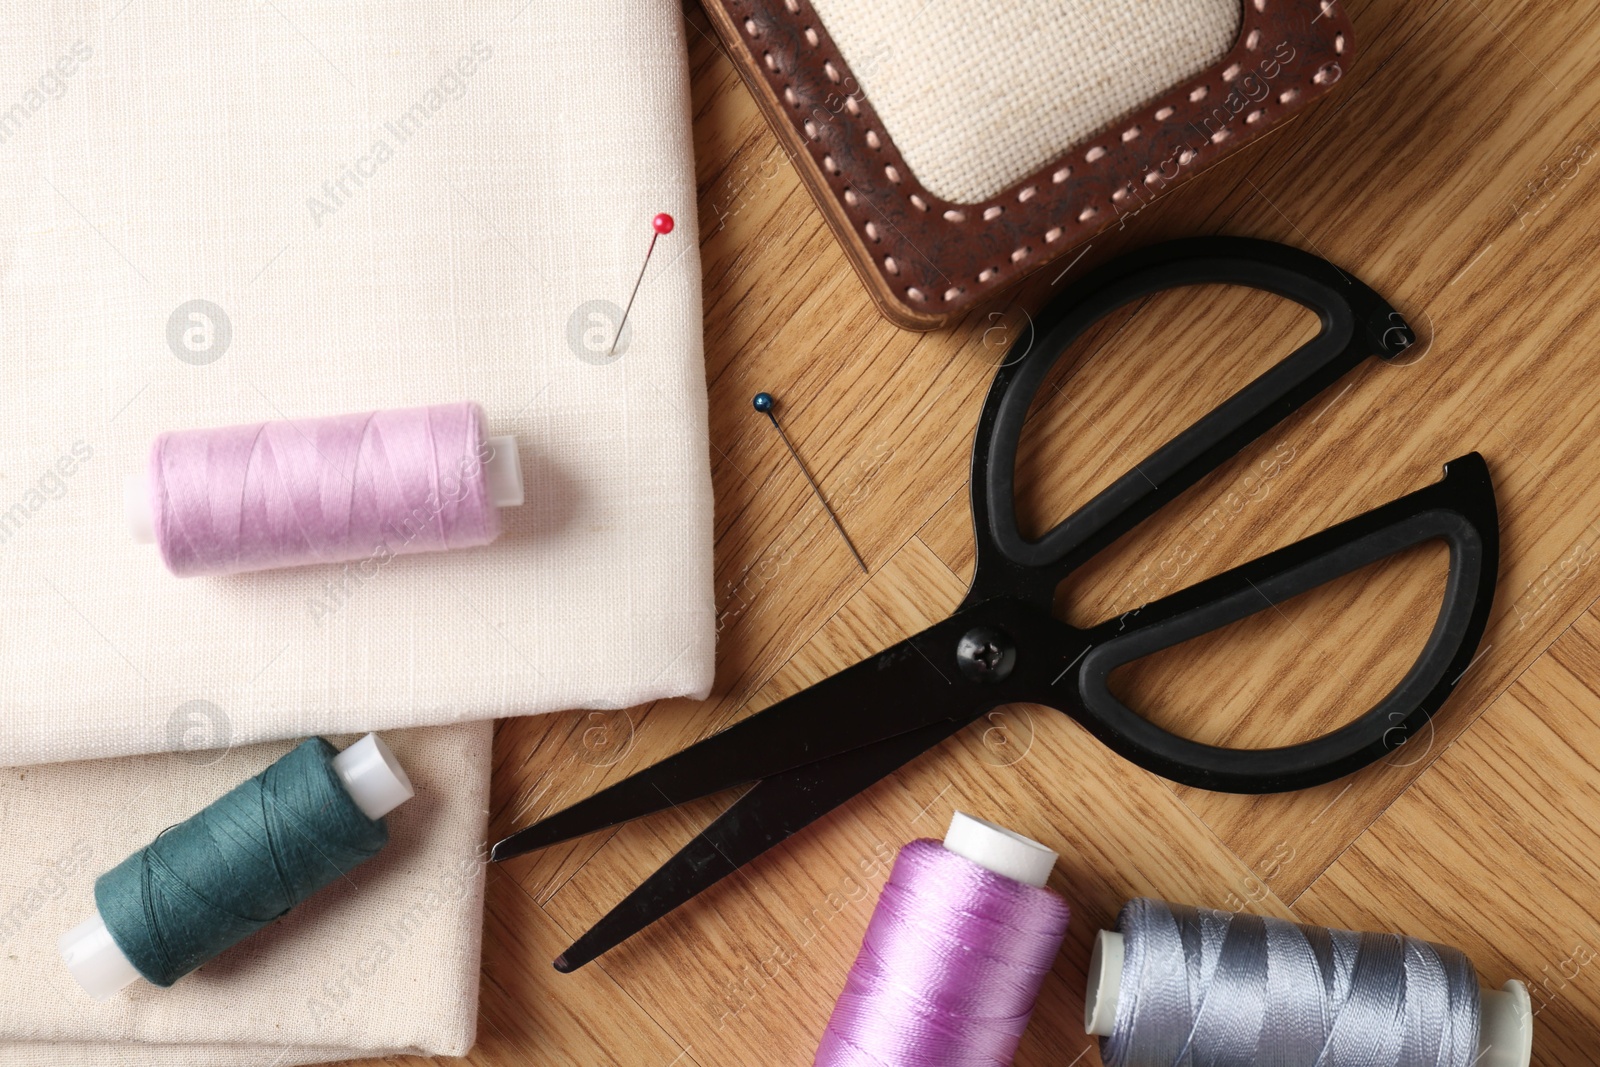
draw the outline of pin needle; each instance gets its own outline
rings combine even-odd
[[[870,571],[848,535],[838,517],[775,417],[775,398],[767,392],[760,392],[753,398],[754,409],[767,416],[797,464],[863,572],[870,576]]]
[[[617,327],[611,347],[606,355],[608,359],[614,353],[629,315],[656,243],[660,236],[671,233],[675,225],[673,217],[666,213],[658,213],[652,220],[653,234],[642,266],[624,311],[622,318]]]

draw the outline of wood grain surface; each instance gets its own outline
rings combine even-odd
[[[1062,852],[1051,884],[1074,905],[1073,926],[1016,1061],[1030,1067],[1100,1062],[1080,1020],[1089,943],[1128,895],[1144,894],[1355,928],[1403,931],[1463,947],[1489,983],[1526,979],[1538,1010],[1534,1063],[1575,1067],[1600,1061],[1600,580],[1600,344],[1600,179],[1595,154],[1600,22],[1595,5],[1502,0],[1349,2],[1363,51],[1339,92],[1301,118],[1098,238],[1079,261],[935,334],[905,333],[880,319],[699,9],[689,9],[717,538],[718,678],[710,700],[505,721],[497,734],[491,834],[498,836],[632,772],[939,619],[959,602],[973,566],[966,470],[979,406],[1000,355],[1059,286],[1118,251],[1185,234],[1267,236],[1317,252],[1361,276],[1410,315],[1423,341],[1394,367],[1370,363],[1125,538],[1058,591],[1063,617],[1092,622],[1437,480],[1444,461],[1476,449],[1488,458],[1503,514],[1501,583],[1481,653],[1430,731],[1375,767],[1329,786],[1279,797],[1241,798],[1176,787],[1115,758],[1068,718],[1043,707],[1010,707],[975,725],[589,967],[563,977],[549,961],[732,798],[714,798],[490,869],[478,1064],[808,1065],[896,849],[915,836],[939,836],[956,807],[1006,823]],[[1442,591],[1446,554],[1428,546],[1122,671],[1116,689],[1155,720],[1196,738],[1257,747],[1312,736],[1371,704],[1421,648]],[[1307,315],[1262,295],[1216,290],[1151,300],[1087,337],[1040,396],[1019,463],[1025,518],[1038,528],[1064,513],[1315,330]],[[779,396],[784,424],[871,567],[863,576],[750,397],[763,389]]]

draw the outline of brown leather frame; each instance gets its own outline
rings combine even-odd
[[[910,329],[934,329],[1123,220],[1165,192],[1283,122],[1336,85],[1354,53],[1350,21],[1335,0],[1244,0],[1240,31],[1232,48],[1216,65],[1175,86],[989,200],[974,204],[957,204],[931,195],[909,169],[820,20],[805,0],[704,0],[705,8],[747,82],[885,317]]]

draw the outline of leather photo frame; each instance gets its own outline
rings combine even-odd
[[[1243,0],[1237,38],[1221,59],[1193,77],[1184,78],[1034,172],[978,203],[955,203],[931,193],[912,171],[809,0],[704,0],[709,17],[882,313],[902,328],[935,329],[1029,274],[1062,258],[1170,190],[1293,116],[1337,85],[1354,52],[1349,18],[1333,0]]]

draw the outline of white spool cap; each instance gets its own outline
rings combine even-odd
[[[525,492],[515,436],[507,435],[488,438],[489,449],[484,465],[488,493],[491,501],[495,506],[501,508],[521,506],[524,502]]]
[[[58,949],[71,974],[96,1002],[104,1002],[140,976],[138,972],[116,944],[100,915],[96,914],[62,934],[58,940]]]
[[[517,439],[512,434],[487,438],[489,447],[483,463],[488,494],[491,503],[500,508],[521,506],[525,500],[525,490],[517,449]],[[152,513],[146,473],[127,475],[124,484],[123,502],[126,521],[133,541],[139,544],[154,544],[156,540],[154,517]]]
[[[1474,1061],[1475,1067],[1530,1067],[1533,1033],[1533,1016],[1530,997],[1523,983],[1513,980],[1507,982],[1501,991],[1482,989],[1479,1058]],[[1109,1038],[1114,1032],[1125,953],[1124,937],[1120,932],[1100,930],[1092,951],[1085,1001],[1085,1030],[1091,1035]]]
[[[139,544],[155,544],[154,520],[149,497],[147,476],[143,474],[128,475],[124,483],[124,507],[126,519],[132,539]]]
[[[1113,931],[1101,930],[1097,934],[1092,951],[1085,1000],[1085,1029],[1088,1034],[1105,1037],[1113,1034],[1120,991],[1120,981],[1124,964],[1125,946],[1123,934]]]
[[[387,745],[376,733],[370,733],[333,758],[332,765],[341,782],[357,805],[369,818],[377,820],[415,795],[412,783]],[[71,974],[94,1000],[104,1002],[141,975],[116,944],[98,912],[60,936],[58,949]]]
[[[1481,1024],[1479,1046],[1480,1052],[1474,1067],[1530,1067],[1533,1039],[1533,1012],[1530,998],[1524,983],[1511,979],[1498,991],[1486,989],[1481,991]]]
[[[1044,887],[1058,854],[1037,842],[997,825],[958,811],[954,814],[943,843],[946,849],[974,862],[993,872],[1036,887]]]
[[[376,733],[369,733],[336,756],[332,762],[334,770],[358,807],[371,819],[377,820],[414,796],[414,789],[407,775],[385,742]]]

